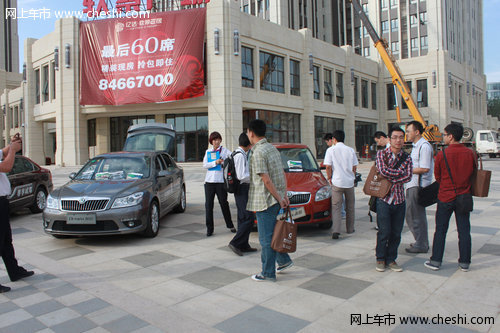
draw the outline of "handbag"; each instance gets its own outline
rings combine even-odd
[[[472,186],[471,184],[472,195],[478,197],[487,197],[489,192],[490,185],[491,179],[491,171],[487,170],[483,170],[483,165],[481,156],[479,154],[480,167],[479,169],[475,169],[472,178]]]
[[[294,222],[291,215],[290,207],[287,207],[283,218],[277,220],[274,230],[271,243],[271,248],[277,252],[282,253],[292,253],[296,251],[297,239],[297,226]]]
[[[473,202],[472,195],[471,193],[457,194],[457,191],[456,186],[453,180],[450,168],[446,157],[445,150],[443,150],[443,154],[445,163],[451,180],[454,187],[454,189],[456,196],[456,206],[455,210],[460,214],[465,214],[469,213],[474,210],[473,209]]]
[[[377,168],[375,163],[371,168],[366,180],[363,188],[363,192],[367,195],[373,196],[379,198],[383,198],[387,196],[390,191],[392,187],[392,183],[382,175],[380,173]],[[406,159],[407,159],[408,155],[407,153],[403,152],[402,156],[394,166],[393,168],[395,169],[399,168]]]

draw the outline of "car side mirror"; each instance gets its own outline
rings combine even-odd
[[[70,172],[69,178],[73,180],[73,178],[74,180],[76,176],[76,172],[72,172],[71,174]]]
[[[166,170],[162,170],[158,172],[158,177],[165,177],[171,174],[170,173],[170,172]]]

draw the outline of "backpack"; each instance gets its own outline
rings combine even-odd
[[[237,193],[239,188],[240,182],[237,177],[235,165],[234,160],[234,156],[242,151],[234,151],[228,158],[224,160],[223,166],[224,186],[228,193]]]

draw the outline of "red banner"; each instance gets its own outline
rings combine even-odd
[[[113,105],[134,104],[180,100],[204,95],[204,73],[202,60],[206,12],[206,8],[196,8],[169,12],[151,13],[149,17],[109,19],[80,23],[80,105]]]

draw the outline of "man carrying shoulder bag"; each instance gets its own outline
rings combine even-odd
[[[477,169],[477,161],[473,151],[461,144],[460,141],[463,135],[463,127],[459,124],[450,124],[445,127],[443,135],[444,144],[449,147],[436,154],[434,172],[436,181],[440,184],[439,189],[436,216],[436,227],[433,242],[432,255],[429,261],[423,264],[428,268],[434,270],[438,270],[441,265],[444,253],[446,236],[451,215],[455,213],[459,242],[458,241],[459,251],[458,266],[463,271],[468,271],[471,260],[470,214],[473,205],[471,192],[472,176],[475,169]]]

